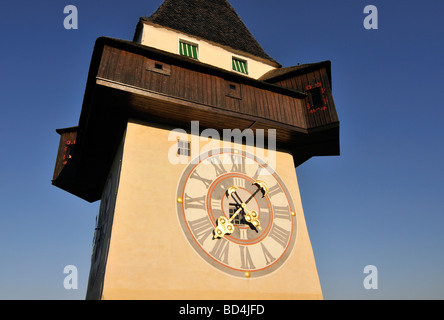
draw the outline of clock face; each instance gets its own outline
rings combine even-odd
[[[234,276],[251,278],[263,276],[277,270],[289,256],[296,240],[296,215],[294,205],[288,190],[277,174],[263,161],[255,156],[240,150],[224,149],[211,151],[200,156],[199,161],[192,161],[187,167],[180,178],[176,199],[178,217],[183,231],[190,244],[202,258],[217,269]]]

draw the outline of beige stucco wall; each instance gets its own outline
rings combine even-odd
[[[248,69],[248,76],[257,79],[267,72],[276,68],[269,64],[262,62],[258,59],[255,59],[251,56],[247,56],[239,52],[231,51],[218,45],[209,42],[204,40],[162,27],[146,23],[144,23],[142,32],[139,40],[141,44],[149,46],[172,53],[179,54],[179,40],[183,40],[198,44],[199,49],[198,58],[199,61],[224,69],[235,72],[232,69],[232,57],[234,56],[247,61]]]
[[[241,279],[225,274],[211,266],[198,255],[187,241],[178,221],[176,206],[176,194],[179,180],[186,164],[171,164],[168,159],[168,152],[176,142],[167,140],[171,129],[152,126],[147,124],[129,122],[126,133],[116,201],[108,256],[105,273],[102,299],[322,299],[322,293],[306,225],[295,171],[291,154],[278,151],[276,166],[277,172],[286,185],[292,196],[297,213],[297,237],[294,249],[284,265],[278,270],[261,278]],[[200,147],[205,147],[206,141],[201,141]]]

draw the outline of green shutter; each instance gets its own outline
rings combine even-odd
[[[243,73],[248,74],[246,66],[246,62],[242,62],[241,66],[242,66]]]
[[[248,74],[247,66],[246,65],[246,61],[239,60],[235,58],[233,58],[232,61],[232,67],[234,71],[240,72],[246,74]]]
[[[197,47],[198,46],[183,42],[180,42],[180,46],[179,44],[180,50],[180,55],[182,55],[196,59],[197,59],[198,54],[197,53]]]
[[[192,50],[191,45],[187,44],[186,43],[187,52],[187,56],[189,57],[193,57],[192,54]]]

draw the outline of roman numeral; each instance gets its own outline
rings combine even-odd
[[[222,213],[221,209],[222,211],[221,204],[221,200],[213,199],[211,201],[211,206],[213,213],[219,213],[221,214]]]
[[[281,192],[281,188],[280,188],[279,184],[274,185],[273,187],[269,188],[268,195],[270,197],[272,197],[277,194]]]
[[[248,240],[248,230],[246,229],[239,228],[239,239],[242,240]]]
[[[244,246],[240,246],[241,262],[241,268],[251,270],[256,268],[253,263],[251,256],[249,252],[248,247]]]
[[[212,234],[213,226],[208,218],[209,217],[205,217],[197,219],[193,221],[188,221],[191,230],[198,242],[203,245],[203,244],[210,234]]]
[[[199,197],[193,198],[185,194],[185,199],[184,203],[185,205],[185,209],[192,208],[202,209],[205,210],[205,200],[206,196]]]
[[[228,264],[228,258],[229,246],[230,242],[223,238],[221,239],[215,240],[215,245],[211,251],[210,250],[210,254],[218,260],[226,264]]]
[[[210,161],[211,165],[213,165],[213,166],[216,171],[216,175],[219,176],[223,174],[227,173],[227,172],[224,167],[222,163],[221,162],[220,158],[211,158]]]
[[[212,182],[212,180],[211,179],[207,179],[202,177],[198,174],[196,170],[191,174],[190,178],[192,179],[196,179],[204,183],[207,189],[208,189]]]
[[[231,172],[241,172],[245,174],[246,172],[245,161],[245,157],[238,155],[233,154],[232,153],[231,158],[233,164],[231,170]]]
[[[267,265],[271,264],[272,262],[276,260],[276,258],[274,258],[266,248],[262,242],[261,241],[261,246],[266,262]]]
[[[290,232],[280,227],[275,224],[272,228],[270,232],[269,237],[273,239],[277,242],[282,245],[283,248],[285,248],[288,242],[290,236]]]
[[[253,177],[251,178],[255,181],[259,179],[258,178],[262,173],[263,172],[267,171],[266,170],[265,168],[259,165]]]
[[[269,212],[267,207],[263,208],[260,208],[260,214],[264,217],[269,217]]]
[[[274,218],[277,219],[283,219],[290,220],[290,214],[289,207],[287,206],[277,206],[273,205]]]
[[[246,182],[244,179],[236,177],[234,177],[233,180],[234,185],[241,188],[245,188]]]

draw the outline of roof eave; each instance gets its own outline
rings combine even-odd
[[[315,63],[310,63],[301,65],[286,67],[279,69],[272,70],[266,73],[257,80],[272,83],[286,79],[297,75],[302,74],[325,67],[330,81],[330,86],[332,86],[331,71],[331,61],[329,60],[319,62]]]

